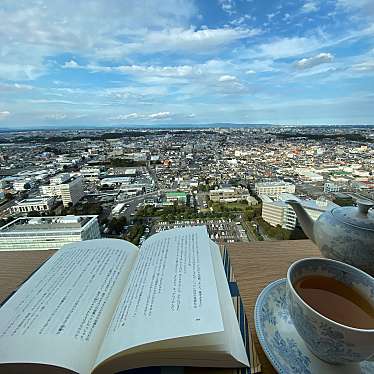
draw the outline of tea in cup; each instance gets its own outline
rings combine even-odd
[[[329,363],[342,364],[374,359],[374,278],[357,268],[335,260],[319,258],[307,258],[296,262],[291,265],[287,274],[287,299],[290,315],[297,331],[311,351],[319,358]]]

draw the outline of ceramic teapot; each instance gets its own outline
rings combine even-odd
[[[374,217],[373,202],[366,200],[361,200],[357,201],[357,207],[350,206],[344,207],[338,207],[328,210],[321,214],[317,220],[313,221],[300,203],[295,200],[288,200],[285,202],[292,206],[295,212],[304,232],[319,248],[323,256],[350,264],[363,270],[374,276]]]

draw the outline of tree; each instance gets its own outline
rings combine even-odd
[[[4,196],[5,198],[5,199],[9,201],[10,200],[14,197],[13,196],[11,193],[7,192],[7,194],[6,192]]]
[[[122,216],[118,218],[114,218],[108,222],[108,227],[111,232],[113,232],[118,235],[119,234],[123,231],[123,227],[126,225],[127,221],[126,217]]]
[[[336,204],[340,206],[353,206],[354,202],[354,201],[352,197],[346,198],[341,198],[337,197],[332,201]]]

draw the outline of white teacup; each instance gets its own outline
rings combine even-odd
[[[366,329],[355,328],[338,323],[324,316],[311,307],[299,296],[294,287],[297,281],[306,276],[317,275],[333,278],[356,290],[374,304],[374,278],[357,268],[335,260],[320,258],[307,258],[295,262],[289,267],[287,275],[287,299],[289,311],[293,322],[298,332],[310,350],[319,358],[329,363],[342,364],[370,360],[374,360],[374,328]]]

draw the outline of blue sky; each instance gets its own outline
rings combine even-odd
[[[147,124],[197,124],[222,122],[292,124],[374,124],[374,0],[368,0],[141,0],[47,0],[1,0],[0,8],[0,127],[23,127],[99,125],[103,126]]]

